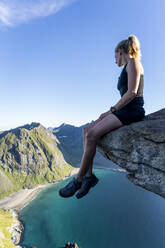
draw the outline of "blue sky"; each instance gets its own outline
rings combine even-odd
[[[114,53],[115,46],[123,39],[127,39],[130,34],[136,35],[140,40],[142,56],[141,60],[144,68],[144,107],[147,114],[164,108],[165,83],[164,76],[165,61],[164,57],[165,51],[165,34],[164,30],[165,22],[164,12],[165,8],[165,0],[145,0],[128,0],[124,1],[106,0],[46,0],[5,0],[0,2],[0,74],[1,86],[0,109],[0,130],[5,130],[33,122],[39,122],[46,127],[55,127],[65,123],[79,126],[96,119],[119,101],[120,95],[117,89],[117,81],[123,67],[118,67],[115,62]]]

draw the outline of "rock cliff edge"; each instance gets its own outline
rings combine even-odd
[[[123,168],[128,172],[126,175],[127,178],[136,185],[140,186],[165,198],[165,108],[150,114],[146,115],[142,121],[132,123],[128,125],[125,125],[110,132],[101,137],[101,138],[97,143],[97,150],[104,156]]]

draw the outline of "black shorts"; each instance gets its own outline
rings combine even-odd
[[[144,110],[143,106],[137,105],[133,105],[133,104],[131,105],[127,105],[124,107],[118,110],[113,112],[114,115],[117,116],[120,121],[125,125],[129,125],[131,123],[140,121],[144,118],[145,114],[145,110]]]

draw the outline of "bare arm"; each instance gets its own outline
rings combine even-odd
[[[140,80],[140,67],[139,62],[135,59],[134,58],[130,60],[130,62],[127,67],[128,69],[128,88],[127,92],[121,97],[121,99],[113,106],[118,110],[122,108],[128,104],[130,102],[136,97],[139,84]]]

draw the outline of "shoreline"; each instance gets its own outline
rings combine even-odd
[[[62,181],[70,177],[78,172],[80,168],[75,167],[69,174],[70,175],[65,176],[60,179],[50,183],[42,184],[39,185],[34,188],[30,189],[20,189],[19,191],[12,194],[0,200],[0,208],[4,210],[9,210],[15,221],[15,224],[11,226],[11,231],[12,235],[11,240],[15,246],[15,247],[19,248],[23,248],[19,245],[21,238],[22,234],[24,230],[24,226],[20,218],[19,213],[22,209],[28,205],[31,201],[35,199],[39,192],[40,192],[44,189]],[[96,169],[109,170],[118,172],[123,173],[127,172],[123,169],[118,169],[102,167],[97,167],[93,169]]]
[[[5,210],[9,210],[11,209],[19,211],[23,209],[26,206],[37,196],[39,192],[46,188],[51,186],[62,181],[71,176],[74,174],[76,174],[79,168],[74,168],[69,174],[68,176],[65,176],[58,180],[51,182],[52,183],[41,184],[31,189],[21,189],[18,191],[8,196],[7,196],[0,200],[0,208]]]
[[[51,186],[62,181],[75,174],[79,171],[79,167],[77,168],[75,167],[69,174],[68,176],[65,176],[60,179],[50,183],[42,184],[39,185],[34,188],[30,189],[21,189],[18,191],[8,196],[7,196],[0,200],[0,208],[4,209],[5,210],[11,210],[9,209],[17,210],[18,212],[21,210],[31,202],[37,196],[39,192],[46,188]],[[96,169],[109,170],[117,172],[123,173],[127,172],[123,169],[118,169],[102,167],[97,167],[93,169]]]
[[[23,247],[19,245],[24,229],[24,225],[20,218],[19,212],[33,200],[35,199],[39,192],[46,188],[51,186],[62,181],[78,172],[79,168],[75,168],[68,174],[70,175],[65,176],[60,179],[53,182],[39,185],[34,188],[30,189],[20,189],[19,191],[7,196],[0,200],[0,209],[6,210],[10,211],[10,213],[14,220],[14,223],[10,227],[11,237],[11,241],[16,248],[21,248]]]

